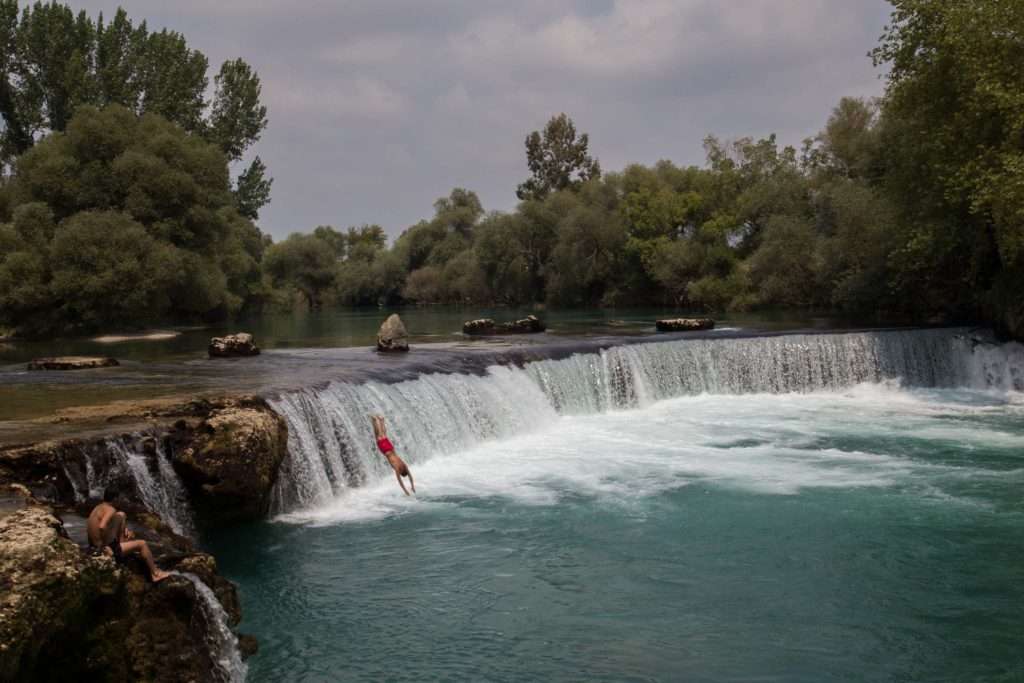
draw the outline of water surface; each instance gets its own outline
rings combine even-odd
[[[395,443],[413,464],[419,495],[405,499],[392,478],[376,478],[328,503],[210,539],[222,571],[240,583],[245,619],[241,628],[260,637],[261,651],[250,663],[250,681],[386,680],[793,681],[1012,681],[1024,677],[1024,401],[1014,392],[908,388],[890,381],[807,393],[685,396],[601,414],[554,415],[510,436],[418,460],[416,443]]]

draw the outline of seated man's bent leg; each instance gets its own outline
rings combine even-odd
[[[131,540],[121,543],[121,549],[123,554],[136,553],[140,554],[146,563],[152,579],[154,583],[166,578],[168,574],[159,569],[156,565],[152,554],[145,540]]]

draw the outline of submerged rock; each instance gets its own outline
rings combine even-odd
[[[400,317],[396,314],[392,314],[383,322],[377,336],[377,350],[383,352],[405,352],[409,350],[408,337],[406,329]]]
[[[656,329],[661,332],[674,331],[695,331],[712,329],[716,326],[714,320],[707,318],[679,318],[677,319],[664,319],[656,321]]]
[[[181,430],[174,438],[178,441],[172,455],[175,467],[192,494],[195,505],[209,517],[221,519],[253,519],[261,517],[267,512],[270,491],[276,479],[279,467],[287,452],[287,428],[284,420],[259,399],[249,399],[215,408],[194,430]]]
[[[239,357],[259,355],[260,351],[254,342],[253,336],[248,333],[238,333],[221,337],[211,338],[208,350],[209,357]]]
[[[546,327],[537,317],[531,314],[525,318],[509,322],[498,324],[492,319],[487,318],[464,322],[463,328],[464,334],[475,336],[498,334],[512,334],[537,333],[545,331]]]
[[[56,357],[34,359],[28,363],[27,369],[31,371],[52,370],[73,370],[108,367],[118,366],[119,362],[115,358],[105,357],[70,356]]]

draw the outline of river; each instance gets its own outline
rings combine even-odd
[[[1010,681],[1024,676],[1024,356],[1024,347],[990,344],[965,330],[678,339],[450,373],[431,371],[395,382],[337,380],[277,394],[271,402],[289,421],[290,454],[276,488],[274,520],[205,535],[223,572],[239,583],[245,617],[241,629],[260,638],[261,652],[250,661],[250,681],[385,680],[586,681]],[[416,476],[417,496],[405,498],[373,447],[366,414],[386,414],[395,444]]]

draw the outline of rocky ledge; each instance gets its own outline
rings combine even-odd
[[[680,318],[676,319],[662,319],[656,321],[656,329],[660,332],[691,331],[709,330],[715,328],[715,321],[709,318]]]
[[[141,432],[107,432],[86,437],[0,447],[0,680],[191,681],[236,681],[244,669],[239,652],[255,652],[255,639],[230,632],[241,617],[235,586],[219,574],[214,557],[198,550],[188,536],[193,526],[264,517],[286,448],[286,423],[259,397],[235,397],[152,408],[152,423]],[[150,583],[142,561],[130,556],[126,565],[86,553],[85,520],[99,490],[116,483],[124,496],[116,505],[127,512],[130,529],[150,546],[159,567],[177,573],[157,584]],[[164,495],[153,496],[153,485],[163,486]],[[149,469],[149,476],[138,476],[139,468]]]
[[[60,510],[35,500],[24,487],[7,485],[0,492],[0,680],[56,680],[194,682],[231,680],[245,673],[229,628],[241,618],[234,586],[218,575],[213,557],[196,551],[187,539],[174,535],[145,515],[133,516],[132,530],[149,544],[162,567],[179,573],[153,585],[134,564],[119,565],[106,556],[95,557],[83,551],[85,521],[72,510]]]
[[[73,356],[41,358],[30,361],[27,365],[27,369],[31,371],[52,370],[75,370],[118,366],[119,362],[115,358],[103,357]]]

